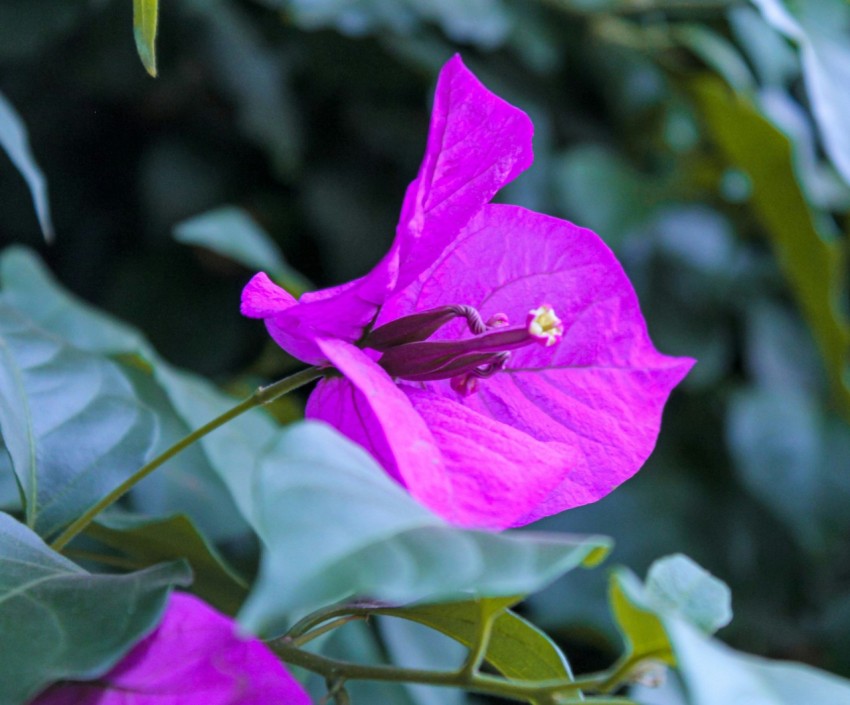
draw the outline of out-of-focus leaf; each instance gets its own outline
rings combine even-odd
[[[612,573],[609,584],[609,600],[611,611],[626,647],[622,658],[624,662],[636,662],[642,659],[648,658],[672,665],[676,663],[668,636],[663,623],[654,609],[647,604],[642,585],[636,576],[629,571],[618,569]]]
[[[468,647],[474,643],[482,602],[486,613],[498,615],[493,622],[492,638],[486,654],[486,661],[508,678],[523,680],[570,679],[572,675],[565,657],[555,643],[543,632],[529,622],[508,609],[520,599],[508,597],[485,599],[479,602],[464,602],[433,605],[424,605],[380,610],[379,613],[414,621],[439,631]]]
[[[347,661],[373,665],[386,663],[382,647],[373,631],[363,622],[355,622],[333,631],[321,645],[321,652],[328,657]],[[403,684],[377,681],[349,681],[345,686],[354,704],[397,705],[420,705],[411,696]],[[319,702],[327,693],[327,685],[324,678],[312,674],[306,683],[314,702]]]
[[[677,42],[686,47],[697,56],[708,66],[724,78],[728,85],[738,91],[746,92],[755,89],[755,80],[747,64],[734,46],[726,39],[719,34],[706,27],[696,24],[682,24],[674,26],[671,30],[671,35]]]
[[[159,0],[133,0],[133,28],[136,45],[139,56],[147,72],[153,77],[157,76],[156,48],[156,38],[158,26]]]
[[[174,230],[174,236],[180,242],[205,248],[238,262],[251,270],[264,270],[295,296],[311,288],[311,284],[287,263],[274,241],[244,210],[236,207],[224,207],[203,214],[178,224]]]
[[[850,682],[814,668],[795,663],[771,661],[735,651],[716,639],[712,639],[691,621],[695,616],[704,626],[717,627],[728,615],[728,593],[722,583],[683,557],[672,557],[659,562],[644,587],[631,572],[620,570],[612,574],[611,587],[612,607],[621,629],[639,657],[649,657],[676,666],[686,684],[692,705],[715,705],[719,703],[745,703],[749,705],[798,705],[802,703],[850,703]]]
[[[731,620],[730,593],[726,585],[685,556],[678,554],[658,560],[650,568],[645,586],[629,571],[620,569],[612,573],[609,585],[609,597],[612,611],[627,647],[622,661],[630,663],[649,658],[673,665],[676,660],[667,628],[669,620],[682,621],[708,634],[725,625]]]
[[[749,101],[730,92],[715,79],[705,77],[692,82],[691,89],[711,135],[730,162],[747,173],[753,183],[752,204],[772,243],[778,259],[795,292],[801,309],[813,331],[827,365],[838,402],[845,414],[850,415],[850,391],[847,368],[850,351],[850,325],[839,304],[847,260],[838,242],[825,239],[818,231],[808,206],[794,178],[790,141],[760,114]]]
[[[761,85],[779,87],[787,85],[800,72],[800,66],[793,49],[779,32],[765,20],[759,12],[749,5],[734,6],[729,10],[728,19],[733,34],[742,50],[748,57],[755,70]]]
[[[32,324],[22,313],[0,300],[0,428],[26,502],[27,524],[46,537],[75,518],[142,466],[156,435],[156,418],[135,399],[130,383],[117,365],[99,356],[80,351]]]
[[[611,150],[598,146],[583,146],[574,149],[562,156],[553,167],[559,199],[564,205],[565,215],[598,232],[615,250],[629,231],[645,221],[659,204],[674,197],[671,190],[639,173]]]
[[[729,623],[732,619],[731,594],[727,586],[702,568],[689,558],[681,554],[677,554],[660,559],[653,564],[648,572],[645,587],[648,600],[662,612],[674,613],[707,634],[711,634]]]
[[[380,619],[377,624],[378,632],[385,647],[388,662],[401,667],[416,668],[434,671],[449,671],[458,669],[463,662],[467,651],[461,644],[435,630],[414,622],[401,619]],[[462,689],[450,689],[421,685],[408,684],[404,686],[416,705],[463,705],[468,702],[467,694]]]
[[[215,78],[222,92],[232,103],[237,114],[239,126],[248,138],[269,154],[277,172],[290,178],[300,161],[303,144],[302,127],[299,111],[294,108],[294,96],[289,87],[289,75],[290,63],[282,52],[269,45],[263,34],[250,20],[249,16],[234,3],[220,0],[185,0],[183,4],[192,9],[206,40],[206,61],[215,70]]]
[[[0,144],[27,183],[44,238],[50,242],[54,236],[53,226],[49,207],[47,182],[31,151],[26,129],[20,117],[4,95],[0,92]]]
[[[799,45],[806,86],[813,113],[822,134],[825,149],[843,178],[850,184],[850,132],[846,128],[850,121],[850,91],[846,90],[850,82],[850,5],[844,0],[798,0],[786,6],[781,0],[753,0],[768,22]]]
[[[774,88],[763,88],[758,95],[758,106],[767,117],[791,139],[794,158],[794,166],[802,188],[809,201],[817,208],[836,212],[850,209],[850,187],[837,173],[831,163],[820,158],[814,127],[810,116],[802,106],[784,89]]]
[[[183,562],[172,563],[125,575],[92,575],[50,549],[33,533],[7,515],[0,512],[0,702],[11,705],[23,704],[50,682],[62,679],[90,679],[107,672],[132,646],[155,626],[164,609],[169,590],[174,584],[185,585],[191,581],[191,572]]]
[[[244,465],[224,479],[265,546],[258,579],[239,618],[248,631],[269,634],[281,628],[291,614],[347,598],[365,596],[397,604],[418,601],[447,601],[532,593],[571,569],[599,562],[610,548],[606,538],[552,535],[524,532],[497,534],[456,529],[428,511],[386,475],[368,454],[324,424],[306,422],[288,427],[268,445],[252,472]]]
[[[717,640],[708,638],[690,625],[677,620],[667,620],[667,627],[674,645],[678,667],[686,684],[692,705],[716,705],[720,703],[745,703],[749,705],[776,705],[841,704],[850,702],[850,681],[812,667],[798,663],[768,660],[734,650]]]
[[[306,29],[334,27],[342,33],[357,36],[387,29],[395,33],[408,34],[421,22],[434,22],[439,24],[448,37],[457,42],[475,44],[483,48],[494,48],[505,40],[510,29],[509,16],[501,0],[467,0],[461,3],[454,0],[397,0],[393,2],[381,0],[296,0],[289,2],[282,0],[262,0],[265,4],[286,9],[300,26]]]
[[[200,534],[189,518],[181,515],[152,519],[113,513],[102,517],[87,529],[86,535],[105,545],[118,550],[140,568],[182,558],[188,561],[194,575],[192,591],[205,600],[227,614],[235,614],[247,593],[247,584],[224,561],[213,546]]]

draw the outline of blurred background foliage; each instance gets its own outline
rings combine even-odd
[[[159,79],[149,79],[134,52],[131,3],[102,0],[4,0],[0,5],[0,90],[26,126],[33,152],[48,182],[55,242],[45,244],[27,185],[9,161],[0,159],[0,242],[35,247],[61,282],[78,295],[140,328],[167,361],[203,374],[235,393],[294,367],[268,340],[262,326],[238,316],[238,295],[251,271],[263,265],[296,291],[361,275],[382,255],[391,239],[404,189],[418,167],[427,129],[428,99],[438,68],[456,51],[493,91],[525,109],[535,122],[535,164],[499,197],[596,229],[617,253],[637,288],[656,345],[666,353],[698,357],[699,364],[670,402],[657,451],[640,474],[600,503],[542,522],[537,526],[611,535],[618,541],[612,560],[642,573],[654,558],[675,551],[686,553],[731,585],[736,617],[722,636],[742,650],[804,661],[850,676],[850,324],[845,270],[850,194],[850,3],[840,0],[537,0],[173,0],[160,7]],[[525,605],[528,615],[568,645],[578,671],[608,661],[619,647],[606,608],[604,571],[574,573]],[[337,648],[404,656],[423,635],[385,629],[379,644],[368,632],[350,634]],[[299,413],[291,405],[277,410],[284,419]],[[403,696],[429,703],[426,690]]]

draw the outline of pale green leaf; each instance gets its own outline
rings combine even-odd
[[[267,447],[253,471],[243,465],[225,479],[265,546],[259,577],[239,619],[249,631],[271,633],[281,628],[292,613],[305,611],[342,599],[366,596],[395,604],[405,604],[417,601],[454,601],[532,593],[573,568],[598,562],[609,550],[608,539],[525,532],[485,533],[454,528],[422,506],[390,478],[364,450],[322,423],[305,422],[288,427]]]
[[[653,563],[648,572],[645,587],[648,600],[662,612],[673,612],[706,633],[711,634],[731,621],[732,617],[731,602],[731,594],[726,584],[710,574],[689,558],[681,554],[676,554],[660,559]]]
[[[45,241],[50,241],[55,237],[49,207],[47,182],[32,153],[24,124],[15,110],[1,92],[0,95],[0,144],[27,183]]]
[[[152,629],[162,614],[169,591],[175,584],[187,585],[192,575],[185,563],[172,563],[125,575],[92,575],[50,549],[32,532],[6,514],[0,513],[0,701],[5,705],[23,704],[52,681],[63,679],[89,679],[104,674],[140,639]]]
[[[298,295],[313,286],[287,263],[274,241],[244,210],[236,207],[222,207],[182,222],[175,226],[174,235],[179,242],[205,248],[235,261],[252,270],[266,272],[291,293]]]
[[[118,485],[143,464],[156,435],[156,419],[134,396],[131,385],[117,365],[99,356],[80,351],[33,324],[15,309],[0,301],[0,429],[24,498],[28,525],[46,536],[61,528]]]

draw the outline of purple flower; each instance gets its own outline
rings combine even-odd
[[[309,705],[311,700],[269,648],[257,639],[241,639],[234,633],[234,622],[190,594],[173,593],[164,618],[156,630],[134,647],[120,663],[95,683],[61,683],[54,685],[37,698],[32,705]]]
[[[305,362],[336,368],[311,393],[306,415],[326,421],[371,452],[389,474],[419,500],[456,525],[493,529],[515,526],[599,499],[637,471],[654,447],[666,398],[694,361],[663,356],[652,347],[633,289],[608,247],[593,233],[567,222],[514,206],[489,204],[496,192],[532,163],[532,126],[526,114],[486,90],[456,56],[443,67],[437,86],[426,153],[418,175],[407,190],[394,243],[385,258],[367,275],[348,284],[302,296],[298,302],[261,272],[245,288],[241,305],[244,315],[264,319],[270,334],[286,351]]]

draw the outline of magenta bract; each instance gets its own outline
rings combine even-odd
[[[694,361],[663,356],[651,345],[633,288],[609,248],[593,233],[568,222],[513,206],[489,204],[494,194],[532,162],[532,126],[526,114],[486,90],[456,56],[442,68],[437,87],[426,153],[419,174],[407,190],[394,243],[382,261],[361,280],[294,299],[260,272],[243,290],[243,314],[264,320],[272,337],[289,353],[308,363],[335,367],[340,374],[320,381],[308,402],[307,416],[326,421],[371,452],[387,472],[419,500],[454,524],[491,530],[515,526],[601,498],[639,469],[655,445],[664,405],[672,388],[686,375]]]
[[[54,685],[35,700],[32,705],[310,705],[310,699],[267,646],[255,638],[243,639],[236,635],[234,622],[195,597],[181,593],[173,593],[164,617],[157,629],[133,648],[110,672],[94,683],[62,683]]]

